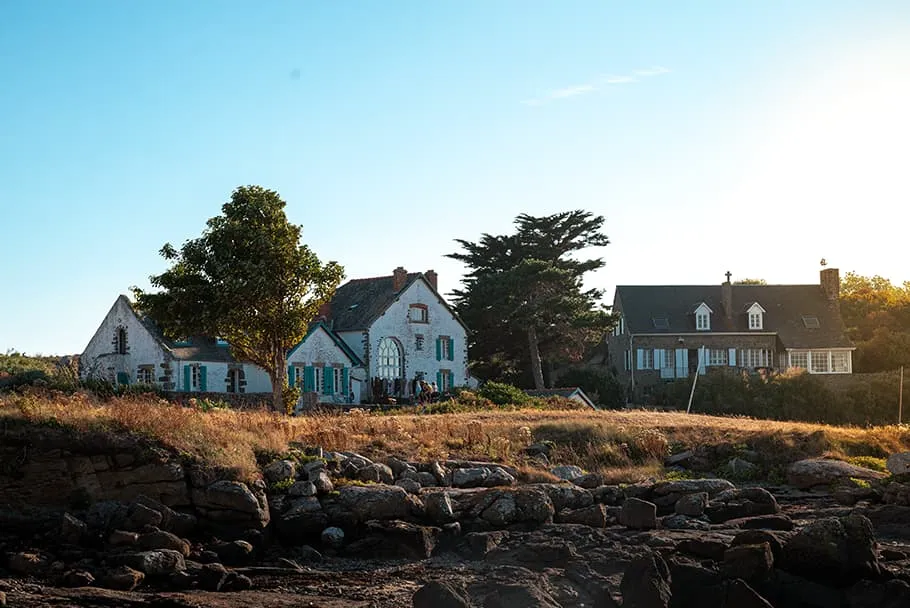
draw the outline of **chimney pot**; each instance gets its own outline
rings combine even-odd
[[[430,269],[423,274],[427,280],[433,288],[435,290],[439,290],[437,285],[438,281],[438,276],[434,269]]]
[[[407,279],[407,272],[405,268],[399,265],[393,272],[393,291],[397,292],[404,288]]]

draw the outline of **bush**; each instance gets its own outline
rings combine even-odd
[[[528,402],[530,398],[523,390],[512,385],[490,381],[485,383],[478,392],[479,396],[492,402],[493,404],[502,406],[507,405],[512,405],[521,406]]]

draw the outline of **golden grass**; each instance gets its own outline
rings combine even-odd
[[[664,442],[679,449],[722,444],[748,446],[782,462],[808,456],[885,456],[893,452],[910,450],[910,429],[894,426],[859,428],[649,411],[486,411],[467,414],[413,415],[374,415],[363,412],[290,418],[272,412],[219,409],[207,412],[171,404],[154,397],[124,397],[102,402],[87,394],[68,395],[35,392],[22,395],[0,395],[0,424],[24,423],[60,426],[78,431],[128,431],[149,437],[185,455],[235,472],[239,477],[248,479],[257,476],[257,453],[282,455],[295,443],[338,451],[353,450],[372,458],[393,454],[417,460],[460,458],[492,460],[528,467],[522,451],[531,443],[551,436],[561,438],[552,452],[554,462],[578,465],[626,481],[660,474],[660,465],[654,454]]]

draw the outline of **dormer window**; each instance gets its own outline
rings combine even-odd
[[[701,331],[710,331],[711,327],[710,316],[713,311],[703,301],[695,310],[695,314],[696,330]]]
[[[756,302],[748,307],[746,311],[748,319],[748,326],[750,330],[763,330],[763,315],[766,311]]]

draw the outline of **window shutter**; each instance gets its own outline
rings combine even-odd
[[[441,337],[437,337],[436,342],[436,360],[441,362],[442,358],[442,348]]]
[[[183,376],[184,392],[190,392],[190,380],[191,370],[189,365],[185,365],[183,369]]]
[[[311,392],[315,390],[315,371],[314,367],[310,366],[306,366],[304,369],[304,392]]]
[[[687,349],[676,349],[676,377],[688,377],[688,353]]]
[[[334,367],[323,367],[324,385],[323,389],[324,394],[329,395],[334,395]]]
[[[643,369],[643,349],[638,348],[636,352],[636,369],[641,370]]]
[[[451,361],[454,361],[454,340],[455,339],[451,338],[448,341],[448,348],[447,359]]]
[[[699,349],[698,354],[699,358],[698,373],[702,375],[706,373],[706,368],[707,348],[703,347]]]
[[[442,371],[437,371],[436,378],[437,388],[439,392],[442,392],[443,383],[442,378]]]
[[[728,362],[729,366],[736,366],[736,350],[735,348],[731,348],[729,349],[728,358]]]
[[[200,390],[203,392],[207,391],[207,366],[200,366]]]
[[[294,366],[290,365],[288,367],[288,386],[293,387],[296,385],[295,370]]]
[[[129,374],[125,372],[117,372],[117,383],[121,385],[128,385],[130,382]]]
[[[340,387],[339,391],[346,399],[350,393],[349,384],[349,368],[345,367],[342,370],[342,378],[341,382],[342,386]]]

